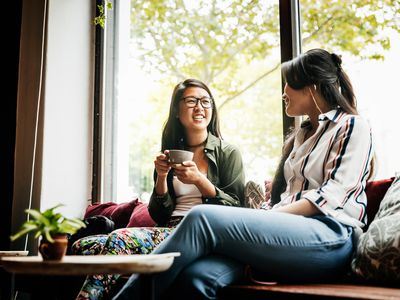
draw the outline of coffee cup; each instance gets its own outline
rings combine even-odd
[[[194,153],[189,151],[174,149],[170,150],[169,151],[169,162],[173,164],[180,164],[185,161],[191,161],[193,158]]]

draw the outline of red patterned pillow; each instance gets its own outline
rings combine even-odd
[[[152,219],[149,213],[147,208],[148,204],[147,203],[143,203],[139,201],[139,202],[136,207],[135,207],[131,216],[128,224],[127,227],[152,227],[156,225],[155,221]]]
[[[133,201],[117,204],[119,203],[109,202],[89,205],[86,210],[84,218],[94,217],[92,216],[100,215],[104,216],[112,220],[115,225],[115,229],[126,227],[131,217],[134,208],[141,202],[137,199],[131,200]]]
[[[139,199],[135,199],[129,202],[118,204],[113,211],[111,215],[111,220],[113,220],[115,224],[115,229],[127,227],[127,225],[129,222],[131,216],[134,209],[139,203]]]
[[[108,202],[106,203],[96,204],[92,204],[88,206],[85,213],[84,218],[92,217],[97,215],[101,215],[111,218],[111,215],[117,205],[117,203],[112,202]]]
[[[367,207],[368,225],[372,222],[379,208],[380,203],[383,198],[385,195],[388,189],[391,185],[394,179],[394,177],[391,178],[372,181],[367,182],[366,189],[367,203]]]

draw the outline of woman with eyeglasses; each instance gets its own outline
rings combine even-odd
[[[245,270],[249,268],[256,278],[276,282],[296,282],[319,281],[340,277],[349,270],[351,258],[356,240],[366,222],[366,209],[367,201],[365,191],[366,182],[372,172],[371,164],[373,153],[371,131],[368,122],[357,113],[355,97],[349,78],[342,68],[340,56],[321,49],[313,49],[282,65],[282,72],[286,83],[283,97],[287,116],[308,116],[307,120],[286,141],[282,158],[272,184],[272,210],[203,205],[194,207],[186,216],[170,237],[159,245],[153,253],[181,252],[170,269],[154,276],[155,299],[216,299],[221,288],[245,277]],[[133,274],[113,300],[140,299],[141,275]]]
[[[216,106],[210,90],[203,82],[195,79],[188,79],[175,86],[171,99],[169,115],[163,130],[161,142],[161,153],[157,155],[154,161],[154,187],[148,207],[150,215],[158,223],[156,227],[118,229],[109,234],[100,254],[149,254],[162,241],[168,237],[192,207],[202,204],[214,204],[228,206],[243,206],[245,176],[243,166],[241,154],[237,148],[223,140],[219,128],[219,121]],[[87,278],[79,294],[77,299],[102,299],[110,296],[110,292],[119,276],[111,275],[95,275]],[[184,162],[180,164],[170,164],[168,155],[170,149],[179,149],[193,152],[193,160]],[[85,238],[75,245],[75,253],[79,253],[79,244],[85,244]]]
[[[159,225],[174,226],[185,216],[188,210],[197,204],[218,204],[230,206],[242,206],[243,202],[244,174],[241,155],[237,148],[221,139],[217,110],[210,89],[202,82],[195,79],[187,79],[176,86],[173,92],[170,107],[169,116],[162,134],[161,152],[155,159],[155,187],[149,203],[149,213]],[[180,165],[171,165],[168,161],[168,149],[181,149],[190,151],[194,153],[193,161],[187,161]]]

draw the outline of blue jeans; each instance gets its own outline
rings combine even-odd
[[[263,274],[263,278],[279,282],[321,280],[341,275],[348,269],[353,247],[352,237],[354,229],[340,223],[331,217],[320,215],[312,217],[306,217],[285,213],[245,208],[210,205],[199,205],[192,209],[167,240],[163,241],[153,253],[180,252],[181,256],[176,258],[173,265],[168,271],[155,275],[155,286],[156,300],[169,290],[177,291],[182,299],[217,299],[217,290],[243,277],[244,265],[250,265],[252,269]],[[140,275],[134,274],[114,298],[114,300],[129,299],[140,299]]]

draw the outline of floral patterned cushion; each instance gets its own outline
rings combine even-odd
[[[352,263],[352,271],[361,277],[367,279],[389,282],[400,282],[400,176],[397,176],[385,195],[381,203],[378,211],[374,219],[366,232],[361,235],[357,247]]]
[[[381,219],[387,216],[400,212],[400,175],[395,178],[395,179],[385,195],[381,203],[378,211],[375,217],[375,219]]]

